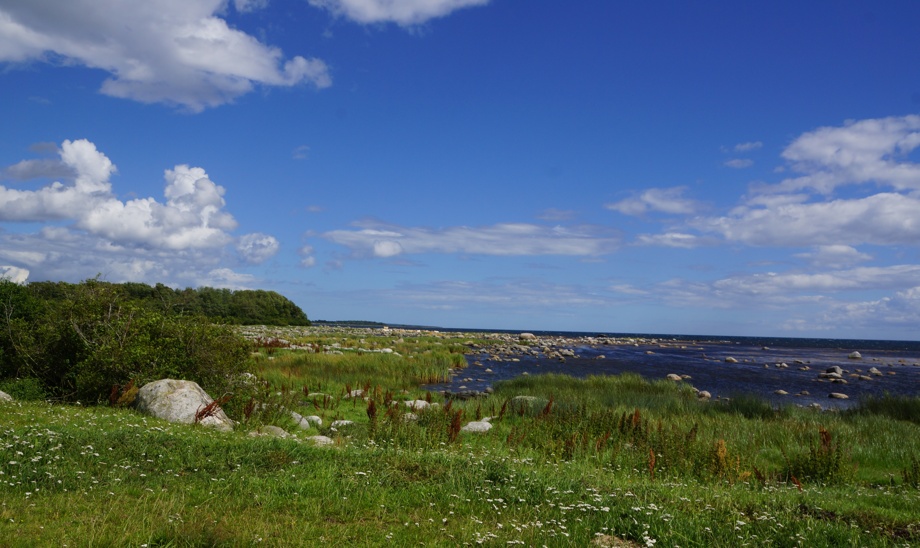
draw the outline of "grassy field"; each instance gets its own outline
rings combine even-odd
[[[920,405],[917,400],[880,400],[843,414],[785,407],[779,411],[755,399],[740,398],[727,403],[698,402],[692,390],[670,381],[648,382],[636,376],[600,377],[531,376],[500,384],[489,397],[452,403],[416,388],[462,365],[465,336],[300,331],[280,344],[265,344],[252,359],[252,371],[265,382],[252,392],[263,406],[237,402],[227,408],[241,424],[232,434],[162,422],[126,409],[63,406],[37,402],[0,403],[0,546],[308,546],[332,542],[342,546],[511,546],[907,546],[920,544]],[[300,431],[284,409],[321,416],[324,425]],[[247,433],[270,423],[292,432],[292,438],[251,437]],[[484,434],[459,431],[460,425],[487,418],[494,427]],[[317,447],[304,440],[319,433],[335,440],[333,446]],[[409,409],[403,400],[432,400],[427,409]],[[332,420],[354,420],[351,426],[331,429]],[[360,388],[366,397],[345,397]]]

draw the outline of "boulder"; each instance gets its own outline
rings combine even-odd
[[[853,351],[855,352],[851,352],[848,356],[849,359],[861,359],[862,355],[857,351]]]
[[[135,399],[135,405],[139,412],[172,422],[191,424],[195,423],[196,415],[214,401],[197,383],[191,381],[167,379],[163,379],[146,384],[140,388]],[[197,423],[224,431],[232,430],[234,424],[218,406],[207,416],[200,419]]]
[[[844,371],[841,367],[837,366],[833,366],[827,369],[826,368],[825,373],[836,373],[837,375],[841,375],[845,372]]]
[[[883,375],[881,371],[876,367],[872,367],[868,371],[870,375],[877,376],[881,376]]]
[[[416,410],[422,410],[428,408],[430,404],[424,400],[411,400],[404,403],[409,409]]]
[[[350,420],[336,420],[331,423],[330,427],[333,429],[341,428],[353,425],[355,423]]]
[[[0,391],[0,401],[6,401],[11,402],[15,400],[8,394],[2,391]]]
[[[682,381],[682,379],[680,375],[674,374],[673,373],[666,376],[667,380],[676,381]]]
[[[292,418],[297,424],[301,429],[309,429],[314,425],[318,427],[322,425],[322,419],[318,416],[313,415],[305,417],[293,411],[290,413]]]
[[[835,392],[833,392],[829,394],[829,398],[834,399],[848,399],[849,397],[848,395],[841,393]]]
[[[710,392],[704,390],[697,392],[697,397],[701,400],[708,400],[712,397]]]
[[[738,361],[736,358],[729,356],[730,357],[726,357],[724,361],[727,363],[738,363]]]
[[[461,429],[462,432],[466,432],[481,433],[488,432],[492,428],[492,424],[486,421],[472,421],[463,426]]]
[[[519,334],[519,339],[522,340],[535,340],[538,338],[532,333],[526,332]]]
[[[783,396],[788,395],[788,392],[780,389],[775,391],[774,394]]]
[[[318,435],[316,436],[309,436],[305,440],[317,446],[329,446],[334,445],[334,440],[326,436]]]

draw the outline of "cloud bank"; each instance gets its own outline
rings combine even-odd
[[[291,86],[307,83],[321,89],[332,84],[328,69],[322,60],[297,56],[286,60],[279,49],[264,44],[254,37],[230,27],[218,14],[227,7],[225,0],[150,0],[142,2],[123,2],[119,0],[73,0],[66,2],[51,0],[32,0],[0,4],[0,62],[14,63],[43,62],[68,65],[79,65],[108,72],[109,76],[99,90],[107,95],[148,103],[164,103],[178,105],[195,112],[227,103],[259,86]],[[239,11],[255,10],[264,2],[238,0],[235,4]]]
[[[237,228],[237,221],[225,209],[225,189],[212,181],[203,168],[179,165],[165,171],[164,201],[143,197],[124,201],[115,197],[110,178],[118,169],[91,141],[82,139],[62,142],[57,160],[45,159],[39,164],[46,168],[32,174],[69,173],[70,177],[33,190],[21,190],[0,186],[0,222],[20,228],[16,231],[0,232],[0,260],[31,272],[41,279],[70,279],[101,273],[114,280],[166,279],[196,281],[216,267],[225,257],[226,247],[234,245],[242,262],[254,264],[265,261],[278,251],[279,243],[274,237],[260,233],[248,234],[237,238],[230,233]],[[32,223],[41,223],[41,228],[35,233],[21,231]]]
[[[357,223],[358,229],[330,231],[322,234],[323,239],[348,247],[357,256],[387,258],[403,255],[428,253],[488,255],[497,256],[527,256],[552,255],[575,256],[596,256],[613,252],[619,246],[619,237],[606,228],[587,226],[576,227],[546,226],[523,223],[505,223],[482,227],[471,227],[461,226],[435,230],[421,227],[403,227],[372,221]]]

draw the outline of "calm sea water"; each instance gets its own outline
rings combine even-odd
[[[737,337],[714,337],[632,334],[556,332],[533,332],[538,335],[565,337],[570,339],[577,357],[560,361],[518,356],[519,361],[505,360],[489,360],[487,356],[469,356],[470,366],[458,374],[451,382],[428,386],[433,390],[483,390],[497,382],[526,374],[559,373],[580,377],[631,372],[650,379],[661,379],[671,373],[690,376],[686,381],[701,390],[709,391],[714,398],[753,393],[778,404],[807,405],[816,402],[826,408],[841,408],[850,406],[867,396],[890,394],[920,396],[920,341],[900,341]],[[589,345],[581,341],[585,337],[655,340],[656,344],[624,345]],[[833,366],[844,368],[845,385],[818,379],[818,374]],[[847,400],[829,399],[831,391],[849,395]],[[858,351],[863,357],[857,360],[848,357],[852,351]],[[872,380],[859,380],[858,375],[870,375]],[[880,372],[880,376],[868,374],[873,367]],[[728,357],[734,358],[738,363],[725,362]],[[788,395],[778,395],[779,390],[786,391]],[[441,331],[476,331],[443,329]]]

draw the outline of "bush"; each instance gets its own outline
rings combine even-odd
[[[21,401],[41,401],[46,399],[47,395],[41,382],[37,379],[28,377],[20,379],[7,379],[0,382],[0,391],[4,392],[11,396],[14,400]]]
[[[248,343],[228,328],[214,325],[204,318],[167,315],[128,301],[119,287],[92,279],[81,284],[54,288],[65,293],[49,301],[23,296],[21,291],[0,285],[0,296],[6,296],[5,313],[0,320],[0,361],[3,378],[34,378],[50,397],[67,401],[76,400],[98,402],[107,400],[113,385],[124,385],[133,380],[137,386],[159,378],[177,378],[195,381],[217,396],[229,386],[229,378],[243,371],[249,349]]]

